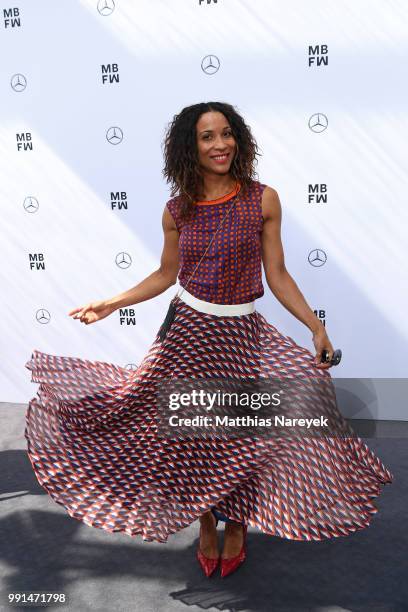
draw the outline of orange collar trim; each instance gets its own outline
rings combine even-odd
[[[241,184],[238,182],[233,190],[227,194],[216,199],[212,200],[197,201],[195,205],[211,205],[225,202],[233,197],[239,192],[241,188]]]

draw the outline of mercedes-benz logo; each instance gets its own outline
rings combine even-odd
[[[308,260],[311,265],[315,267],[319,267],[325,264],[327,260],[327,256],[325,252],[323,250],[319,249],[315,249],[311,251],[310,252],[308,256]]]
[[[106,16],[111,15],[115,8],[115,4],[114,0],[99,0],[97,5],[97,9],[99,13],[103,16]]]
[[[211,75],[217,72],[220,66],[220,61],[217,56],[213,55],[208,55],[203,58],[203,59],[201,63],[201,67],[203,71],[207,74]]]
[[[24,209],[28,212],[31,213],[35,213],[39,209],[39,205],[38,201],[35,197],[31,196],[27,196],[24,200],[23,205]]]
[[[24,75],[23,75],[19,73],[13,75],[10,82],[11,86],[14,91],[19,92],[23,91],[26,87],[27,85],[27,81]]]
[[[129,268],[132,262],[131,256],[127,253],[123,252],[119,252],[121,253],[118,253],[115,259],[116,265],[121,268],[124,269]]]
[[[107,130],[106,135],[107,140],[110,144],[115,145],[119,144],[123,139],[123,133],[120,127],[112,127]]]
[[[315,113],[310,117],[309,122],[309,128],[314,132],[319,133],[327,129],[328,125],[328,120],[327,116],[321,113]]]
[[[36,315],[36,319],[39,323],[44,324],[50,323],[49,322],[51,318],[49,311],[45,309],[41,309],[37,311]]]

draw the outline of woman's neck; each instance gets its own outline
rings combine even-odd
[[[203,193],[199,194],[198,201],[212,200],[216,199],[234,190],[236,185],[236,181],[232,176],[226,175],[228,176],[216,177],[209,177],[204,179],[203,189]]]

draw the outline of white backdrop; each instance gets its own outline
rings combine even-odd
[[[101,0],[21,0],[2,9],[1,20],[1,246],[1,401],[27,402],[36,389],[24,364],[35,350],[135,367],[151,345],[176,287],[156,298],[116,313],[89,327],[67,316],[73,307],[118,294],[137,284],[159,265],[162,243],[161,216],[170,191],[162,176],[162,141],[167,123],[186,105],[209,100],[226,101],[236,106],[251,127],[263,153],[258,168],[258,179],[278,190],[283,208],[282,236],[287,267],[312,308],[321,314],[334,347],[343,349],[343,363],[330,370],[334,378],[405,378],[408,326],[406,314],[407,282],[407,85],[406,78],[408,11],[407,0],[243,0]],[[257,301],[257,309],[282,332],[314,352],[310,331],[287,311],[271,294],[264,277],[265,295]],[[378,418],[407,418],[402,404],[382,402],[375,411]],[[317,251],[326,263],[319,266],[309,264],[309,254]],[[310,199],[310,189],[319,186],[320,196]],[[130,265],[122,266],[121,252]],[[112,194],[119,194],[121,201],[112,200]]]

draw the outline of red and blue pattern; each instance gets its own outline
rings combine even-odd
[[[239,191],[235,203],[221,227],[214,240],[188,285],[187,290],[197,298],[210,302],[224,304],[237,304],[250,302],[263,295],[261,245],[261,236],[263,225],[262,206],[261,201],[265,185],[253,180],[245,196]],[[181,204],[179,196],[168,201],[166,205],[173,217],[180,235],[179,242],[179,284],[184,287],[231,204],[233,198],[220,198],[211,203],[196,203],[193,216],[189,220],[181,219],[180,208]]]

